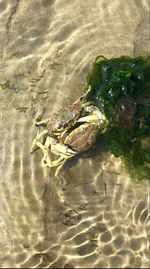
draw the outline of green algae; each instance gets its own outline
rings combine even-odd
[[[0,92],[6,90],[8,86],[6,82],[2,83],[0,83]]]
[[[118,58],[107,59],[103,56],[98,56],[94,62],[92,70],[89,75],[87,80],[88,84],[86,90],[90,88],[90,89],[85,96],[84,102],[92,101],[93,104],[98,107],[105,116],[109,122],[107,131],[103,134],[107,149],[117,157],[120,157],[128,170],[132,178],[139,180],[148,179],[150,178],[150,57],[142,57],[142,56],[134,58],[127,56],[122,56]]]

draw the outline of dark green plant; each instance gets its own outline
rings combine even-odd
[[[84,102],[90,101],[102,111],[109,122],[107,130],[104,136],[108,150],[113,153],[117,157],[121,157],[128,170],[132,177],[132,178],[140,180],[150,178],[150,57],[141,57],[132,58],[127,56],[123,56],[118,58],[107,59],[102,56],[98,56],[93,64],[93,68],[88,77],[88,89],[90,85],[90,90],[84,99]]]

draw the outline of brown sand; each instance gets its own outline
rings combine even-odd
[[[60,112],[80,96],[86,83],[86,78],[95,57],[100,54],[110,57],[125,55],[136,56],[149,54],[149,0],[94,0],[74,0],[0,0],[0,142],[0,161],[1,165],[0,180],[0,267],[32,267],[71,268],[76,267],[111,268],[119,267],[138,268],[149,267],[149,255],[148,244],[150,236],[149,231],[150,212],[148,206],[148,182],[132,183],[119,164],[119,160],[106,153],[99,147],[92,156],[76,158],[69,168],[58,180],[54,176],[54,170],[44,169],[40,166],[41,154],[40,150],[31,156],[29,152],[32,140],[36,133],[33,123],[33,117],[45,110],[43,118],[54,117],[54,113]]]

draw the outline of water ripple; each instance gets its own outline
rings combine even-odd
[[[68,163],[60,177],[56,179],[54,175],[54,169],[42,169],[41,164],[41,152],[37,151],[31,156],[30,151],[30,145],[37,132],[33,124],[35,116],[42,114],[42,118],[50,117],[54,120],[75,100],[80,96],[86,84],[87,75],[96,56],[101,53],[107,57],[119,56],[123,54],[134,56],[141,54],[145,55],[149,53],[149,0],[135,1],[100,1],[96,0],[93,6],[93,1],[47,0],[28,1],[24,0],[6,1],[1,0],[0,5],[0,60],[0,86],[3,85],[3,90],[0,90],[0,160],[1,164],[0,177],[0,268],[34,268],[74,268],[78,267],[105,268],[131,267],[138,268],[149,267],[149,228],[150,222],[149,199],[149,186],[147,182],[140,184],[131,181],[124,170],[120,165],[120,161],[106,152],[100,142],[86,153]]]

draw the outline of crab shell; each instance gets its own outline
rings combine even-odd
[[[64,129],[67,130],[71,128],[77,121],[81,116],[83,111],[83,110],[82,106],[81,106],[74,104],[73,105],[73,106],[68,108],[68,111],[65,111],[61,116],[59,120],[57,120],[57,122],[53,124],[52,128],[51,126],[51,131],[52,133],[59,132],[63,131]]]
[[[69,147],[76,152],[80,153],[86,150],[94,144],[96,140],[99,131],[99,127],[97,124],[90,122],[92,123],[85,123],[78,127],[68,134],[66,136],[63,143]]]

